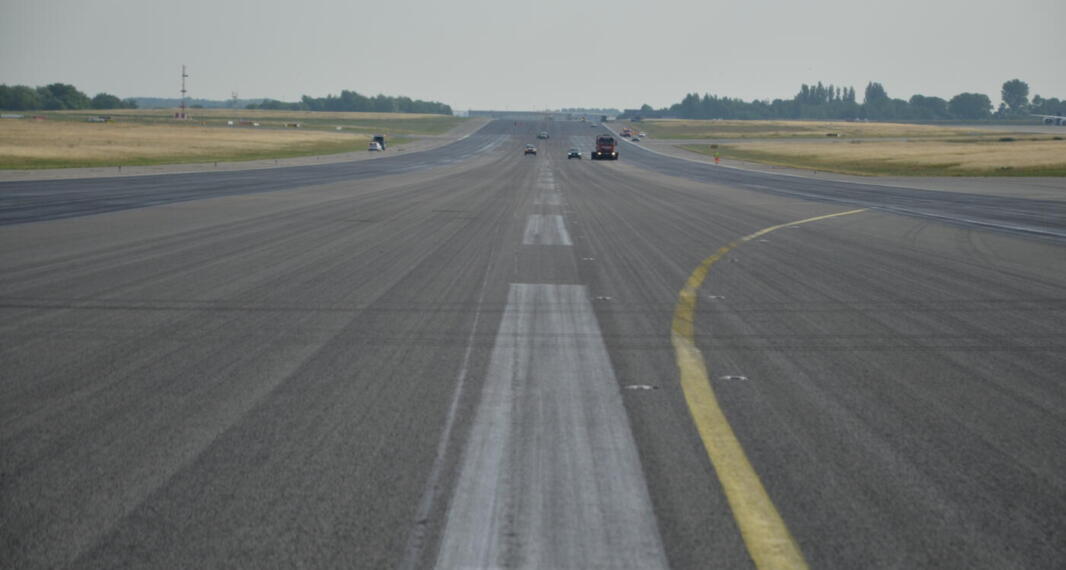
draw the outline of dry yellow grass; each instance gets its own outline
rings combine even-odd
[[[824,170],[865,175],[1035,175],[1061,176],[1066,174],[1066,141],[1044,137],[1025,140],[1003,141],[994,138],[954,141],[934,140],[884,141],[779,141],[733,143],[719,148],[723,156],[799,168]],[[691,145],[684,147],[699,152],[714,153],[708,145]]]
[[[688,139],[825,137],[829,132],[847,138],[943,137],[962,136],[988,133],[972,128],[964,128],[909,124],[868,122],[823,121],[790,121],[684,120],[660,119],[631,123],[632,127],[646,132],[654,138],[671,139]]]
[[[333,153],[366,148],[368,137],[351,133],[307,130],[253,129],[206,127],[190,124],[151,125],[119,122],[97,123],[62,121],[0,120],[0,168],[33,168],[130,164],[156,164],[168,162],[188,162],[248,159]]]

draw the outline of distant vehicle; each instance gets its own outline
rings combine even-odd
[[[527,144],[524,151],[524,155],[528,155],[530,154],[535,155],[537,154],[537,150],[535,146],[531,144]]]
[[[644,138],[648,137],[647,136],[645,132],[640,132],[639,135],[640,137]]]
[[[385,135],[374,135],[372,140],[380,145],[382,151],[386,149]]]
[[[1049,125],[1066,126],[1066,116],[1056,115],[1039,115],[1035,114],[1032,116],[1040,117],[1045,125]]]
[[[619,155],[616,149],[616,142],[613,136],[608,134],[603,134],[596,138],[595,150],[591,154],[591,160],[617,160]]]
[[[383,148],[379,142],[375,141],[371,141],[370,143],[369,141],[368,151],[381,151],[384,149]]]
[[[549,139],[549,133],[546,131],[541,131],[537,136],[538,139]]]
[[[622,131],[621,136],[624,138],[628,138],[632,136],[632,129],[629,127],[624,127]]]
[[[567,155],[568,160],[576,158],[577,159],[582,159],[581,151],[575,148],[570,148]]]
[[[632,142],[640,142],[640,140],[641,140],[639,136],[633,136],[631,139]]]

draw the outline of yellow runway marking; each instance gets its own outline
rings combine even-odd
[[[681,375],[681,382],[685,399],[709,457],[720,481],[752,560],[758,569],[806,569],[807,565],[799,548],[768,495],[717,402],[702,354],[695,344],[694,319],[699,289],[713,264],[741,244],[781,228],[864,212],[865,208],[815,217],[763,229],[720,248],[693,271],[680,293],[674,314],[671,337]]]

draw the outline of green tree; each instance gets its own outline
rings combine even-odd
[[[105,93],[100,93],[93,97],[89,106],[94,109],[118,109],[123,108],[123,101],[116,96]]]
[[[878,104],[889,100],[887,93],[882,84],[875,82],[869,82],[865,89],[864,100],[864,104]]]
[[[919,94],[915,94],[910,98],[909,103],[911,115],[915,118],[920,119],[945,119],[950,117],[948,109],[948,102],[941,98],[937,97],[927,97]]]
[[[862,107],[864,116],[869,119],[888,120],[897,118],[896,106],[887,94],[882,84],[875,82],[869,82],[865,89],[864,96],[864,102]]]
[[[680,103],[678,110],[682,118],[710,118],[708,117],[701,117],[700,98],[697,93],[690,93],[685,96]]]
[[[82,109],[86,109],[90,107],[90,98],[72,85],[59,83],[55,83],[42,87],[38,87],[37,91],[41,101],[41,105],[44,109],[51,110]]]
[[[0,85],[0,109],[9,110],[33,110],[42,108],[39,96],[36,90],[27,86],[19,85],[12,86]]]
[[[991,101],[987,95],[976,93],[962,93],[955,96],[949,101],[948,106],[949,111],[955,118],[964,119],[988,119],[991,115],[991,111],[993,107]]]
[[[20,104],[19,108],[23,110],[35,110],[43,108],[43,102],[37,90],[29,87],[20,85],[13,88],[13,100]]]
[[[1018,79],[1013,79],[1006,82],[1002,85],[1001,96],[1002,99],[1009,109],[1011,114],[1022,114],[1026,112],[1029,104],[1028,99],[1029,91],[1029,87],[1027,83]]]
[[[1038,95],[1034,95],[1030,111],[1036,114],[1057,115],[1066,116],[1066,100],[1061,101],[1057,98],[1053,97],[1046,99]]]
[[[276,109],[322,111],[390,112],[426,113],[452,115],[451,107],[442,103],[413,100],[408,97],[392,97],[384,95],[378,95],[374,97],[366,97],[354,91],[342,90],[339,96],[330,94],[325,97],[312,97],[304,94],[299,102],[290,103],[267,99],[258,104],[247,104],[246,109]]]

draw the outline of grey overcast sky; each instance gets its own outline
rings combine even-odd
[[[542,109],[546,108],[668,106],[691,92],[764,99],[792,97],[802,83],[826,82],[862,90],[869,80],[882,82],[891,97],[907,98],[916,93],[947,98],[963,91],[986,93],[998,104],[1001,83],[1014,77],[1029,82],[1030,93],[1066,99],[1066,0],[900,0],[875,2],[859,0],[620,0],[597,2],[586,0],[377,0],[0,0],[0,83],[36,86],[54,82],[72,83],[91,96],[101,91],[121,96],[178,97],[181,64],[189,66],[188,96],[225,100],[235,91],[243,98],[297,99],[303,94],[322,96],[344,89],[441,101],[458,110],[473,108]]]

